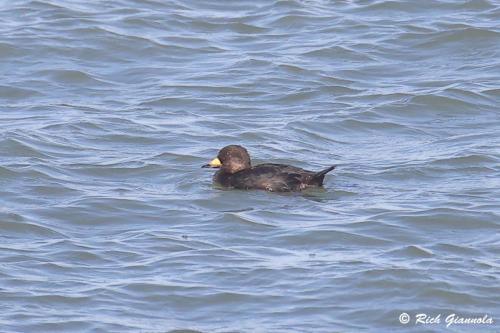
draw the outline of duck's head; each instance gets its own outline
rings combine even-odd
[[[232,174],[245,169],[251,168],[250,156],[245,148],[241,146],[237,145],[228,145],[220,150],[216,158],[215,158],[207,164],[202,166],[204,168],[220,168],[224,171]]]

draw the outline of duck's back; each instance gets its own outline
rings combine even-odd
[[[282,192],[295,191],[299,191],[309,186],[317,186],[322,184],[317,184],[311,183],[315,174],[316,173],[288,165],[278,164],[261,164],[249,169],[243,170],[231,175],[220,174],[216,180],[224,186],[233,187],[239,189],[262,189],[270,191]]]

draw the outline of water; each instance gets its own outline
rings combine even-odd
[[[38,1],[0,1],[0,332],[169,332],[175,330],[210,332],[500,332],[500,113],[500,3],[496,1],[266,1],[232,2],[206,1]],[[200,169],[227,143],[247,146],[255,162],[287,163],[317,171],[335,163],[339,167],[326,178],[325,189],[298,194],[280,194],[257,191],[226,191],[211,187],[212,170]],[[465,317],[489,315],[493,324],[456,324],[446,328],[445,317],[453,313]],[[442,315],[441,324],[415,324],[417,314]],[[401,324],[398,319],[404,311],[411,316],[410,324]]]

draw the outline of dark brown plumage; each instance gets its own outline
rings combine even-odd
[[[214,175],[213,180],[224,187],[248,190],[251,189],[263,189],[269,191],[283,192],[300,191],[309,187],[318,187],[323,185],[323,181],[326,174],[334,169],[335,165],[318,172],[309,171],[304,169],[287,165],[270,163],[262,164],[252,167],[249,154],[244,147],[237,145],[229,145],[220,150],[217,157],[202,167],[208,167],[221,168]]]

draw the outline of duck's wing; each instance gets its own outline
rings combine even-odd
[[[232,176],[231,182],[233,187],[241,189],[264,189],[264,190],[280,192],[297,191],[303,189],[303,175],[299,173],[302,169],[280,164],[262,164],[250,169],[240,171]]]
[[[312,173],[314,173],[301,168],[283,164],[267,163],[263,164],[260,164],[252,168],[255,169],[273,169],[278,173],[288,173],[293,174]]]
[[[331,166],[318,172],[311,171],[296,167],[287,165],[279,164],[263,164],[256,167],[265,166],[274,167],[284,173],[293,174],[299,177],[301,183],[314,186],[322,186],[324,179],[325,175],[336,168],[336,164]]]

